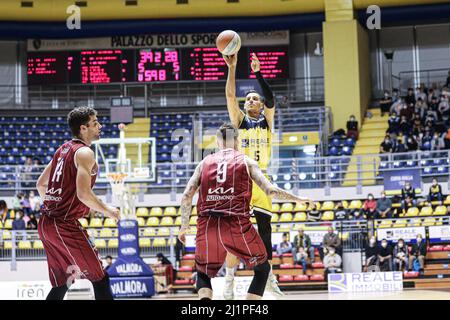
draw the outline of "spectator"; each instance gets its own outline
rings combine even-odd
[[[422,83],[420,86],[416,88],[415,96],[416,102],[417,104],[417,101],[422,101],[422,102],[426,100],[427,98],[424,88]]]
[[[38,228],[38,222],[34,214],[35,213],[31,213],[29,217],[29,219],[27,223],[27,229],[32,230],[37,230]]]
[[[412,130],[409,120],[404,114],[403,116],[402,114],[401,119],[399,126],[399,132],[404,133],[402,134],[407,136],[410,135],[410,134]]]
[[[450,71],[448,71],[448,75],[446,80],[445,87],[449,88],[450,86]]]
[[[406,212],[406,209],[411,206],[416,206],[417,204],[415,190],[411,185],[409,182],[406,182],[404,187],[401,192],[402,201],[402,205],[403,212]]]
[[[442,188],[438,183],[436,178],[433,178],[432,181],[432,185],[431,185],[429,190],[428,201],[430,202],[435,201],[439,201],[441,205],[444,198],[444,197],[442,193]]]
[[[431,146],[432,150],[441,150],[445,148],[445,143],[443,138],[441,137],[440,136],[438,132],[435,132],[431,141]]]
[[[176,241],[175,250],[175,256],[176,260],[177,268],[179,268],[181,261],[182,256],[185,254],[185,247],[183,243],[177,237]]]
[[[105,269],[106,272],[110,267],[111,267],[113,263],[113,259],[112,256],[108,255],[105,258],[106,265],[104,269]]]
[[[405,102],[408,106],[412,104],[413,105],[415,105],[416,101],[413,88],[408,88],[407,96],[405,98]]]
[[[336,248],[332,245],[328,247],[328,252],[326,256],[324,258],[323,262],[325,270],[325,278],[326,280],[329,278],[327,277],[329,273],[341,273],[342,271],[341,267],[342,263],[342,259],[340,255],[336,252]]]
[[[380,102],[380,107],[381,115],[383,118],[385,113],[389,113],[390,108],[392,104],[393,103],[392,98],[389,93],[389,91],[385,90],[383,99]]]
[[[391,140],[390,141],[389,137],[386,137],[382,143],[381,142],[380,148],[380,152],[383,153],[389,153],[393,152],[393,146]]]
[[[17,211],[21,209],[21,202],[23,198],[23,195],[20,193],[19,192],[13,200],[13,207],[14,211]]]
[[[176,272],[170,260],[165,257],[162,253],[157,253],[157,256],[156,254],[158,264],[166,267],[166,271],[167,283],[172,285],[176,278]]]
[[[376,214],[377,204],[376,200],[374,198],[373,194],[368,194],[368,196],[366,200],[364,202],[362,208],[362,213],[365,214],[367,219],[374,219]]]
[[[386,239],[382,239],[381,244],[381,246],[378,251],[378,255],[380,271],[392,271],[392,250],[388,243]]]
[[[291,253],[292,251],[292,246],[290,242],[288,240],[288,235],[287,233],[283,233],[282,237],[282,241],[277,247],[277,254],[280,255],[287,253]]]
[[[367,244],[365,249],[366,263],[366,267],[368,268],[372,266],[377,266],[379,261],[378,260],[378,249],[376,241],[375,236],[371,236],[368,245]]]
[[[28,217],[32,211],[31,205],[29,199],[27,195],[24,195],[22,198],[21,203],[20,201],[21,208],[24,212],[25,216]]]
[[[356,141],[358,138],[358,123],[354,115],[351,115],[346,125],[347,131],[347,137],[353,137]]]
[[[308,213],[308,221],[314,221],[312,222],[320,221],[322,214],[318,209],[317,211],[317,205],[313,202],[311,202],[310,207]]]
[[[405,244],[403,239],[399,239],[397,244],[394,249],[393,256],[394,254],[394,270],[397,271],[403,271],[403,269],[408,270],[408,248]]]
[[[321,248],[319,248],[319,252],[322,262],[324,258],[324,256],[329,247],[334,247],[340,254],[341,250],[341,240],[338,235],[338,234],[334,233],[334,229],[331,225],[329,228],[328,226],[328,230],[327,234],[325,234],[323,239]]]
[[[392,91],[392,101],[393,103],[397,102],[400,98],[399,93],[397,88],[394,88]]]
[[[394,152],[398,153],[402,153],[407,152],[407,148],[405,144],[403,143],[403,139],[399,138],[397,141],[397,142]]]
[[[22,240],[26,240],[26,231],[25,233],[26,227],[26,223],[24,219],[23,218],[24,216],[23,211],[20,210],[15,213],[15,219],[12,223],[12,230],[16,232],[16,235],[18,239],[20,234],[22,237],[21,241]]]
[[[300,246],[297,251],[295,259],[295,262],[302,265],[303,273],[305,275],[307,271],[307,261],[308,255],[303,246]]]
[[[0,215],[2,223],[4,223],[7,218],[9,218],[9,213],[7,205],[5,201],[4,200],[0,200]]]
[[[392,210],[391,212],[392,206],[392,202],[388,197],[387,199],[386,194],[384,190],[382,193],[381,191],[381,197],[382,198],[378,199],[376,208],[377,212],[377,219],[392,218]]]
[[[443,118],[445,117],[447,120],[450,114],[450,107],[449,103],[448,96],[444,95],[442,95],[440,99],[439,105],[438,109]]]
[[[361,211],[357,209],[355,209],[351,214],[349,217],[349,219],[354,220],[364,220],[365,218]]]
[[[343,206],[342,202],[338,202],[335,207],[335,214],[334,212],[335,219],[340,220],[344,220],[348,219],[348,215],[347,211]]]
[[[25,161],[24,165],[21,169],[22,173],[22,186],[25,188],[29,188],[33,186],[33,177],[32,173],[33,169],[33,162],[31,157],[27,157]]]
[[[407,140],[407,142],[406,147],[408,151],[417,151],[418,149],[418,144],[414,137],[413,136],[409,136]]]
[[[41,202],[41,200],[39,196],[36,196],[34,191],[30,191],[29,194],[29,201],[31,210],[35,215],[40,212]]]
[[[300,247],[303,247],[308,254],[310,259],[310,263],[314,263],[315,251],[310,238],[306,233],[305,235],[304,230],[301,226],[298,230],[298,233],[294,238],[292,253],[293,253],[294,259],[297,262],[299,262],[296,255],[299,250]]]
[[[427,251],[427,247],[426,243],[423,239],[422,235],[418,234],[416,239],[416,243],[413,244],[412,247],[409,257],[409,270],[413,270],[413,264],[416,259],[419,261],[420,265],[420,273],[423,274],[424,266],[424,262]]]
[[[398,134],[399,131],[400,119],[395,111],[393,111],[390,116],[388,120],[388,124],[389,126],[387,132],[390,134]]]

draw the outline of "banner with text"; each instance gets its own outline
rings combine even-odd
[[[403,188],[406,182],[409,182],[413,188],[421,188],[421,184],[420,169],[407,169],[403,170],[388,170],[383,172],[384,184],[384,190],[399,190]]]
[[[448,242],[450,241],[450,225],[445,225],[447,226],[430,226],[429,229],[429,239],[431,243]]]
[[[328,291],[331,293],[336,293],[349,292],[353,293],[376,292],[382,292],[403,291],[403,277],[402,272],[369,272],[367,273],[350,273],[328,274]]]
[[[380,241],[383,239],[387,239],[387,241],[391,242],[397,242],[400,238],[407,242],[414,242],[418,233],[425,237],[425,227],[408,227],[406,228],[385,228],[387,229],[382,228],[377,230],[377,240]]]

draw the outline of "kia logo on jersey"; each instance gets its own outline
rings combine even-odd
[[[234,192],[234,187],[232,187],[226,190],[222,187],[221,187],[214,189],[210,188],[208,191],[208,194],[225,194],[229,193],[233,194]]]

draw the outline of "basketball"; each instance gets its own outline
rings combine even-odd
[[[241,40],[239,35],[235,31],[229,30],[225,30],[220,33],[216,39],[216,44],[217,48],[223,55],[227,55],[228,56],[236,54],[239,50],[241,46]]]

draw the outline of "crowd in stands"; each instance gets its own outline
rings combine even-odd
[[[440,90],[433,88],[426,88],[422,85],[414,90],[413,88],[409,88],[406,96],[400,96],[398,90],[394,89],[392,94],[388,91],[384,91],[384,97],[380,101],[381,116],[388,114],[388,127],[384,141],[380,144],[380,153],[396,153],[423,150],[437,150],[450,149],[450,115],[449,90],[447,85]]]
[[[12,230],[37,230],[38,222],[40,215],[40,211],[42,203],[40,197],[35,195],[35,191],[31,191],[28,193],[18,193],[14,199],[12,205],[12,209],[15,211],[14,220],[12,223]],[[3,224],[7,219],[14,218],[10,216],[10,211],[5,201],[0,199],[0,220]]]

